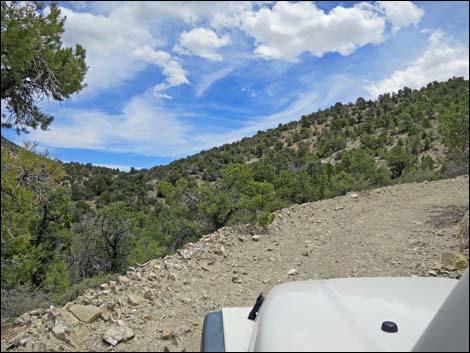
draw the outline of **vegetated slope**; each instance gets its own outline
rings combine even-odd
[[[265,158],[270,159],[285,155],[291,163],[289,167],[293,169],[300,154],[312,153],[324,162],[333,162],[341,160],[343,152],[358,147],[370,149],[377,160],[386,161],[386,151],[398,144],[405,147],[415,156],[429,156],[437,163],[436,167],[442,165],[444,153],[442,140],[437,130],[442,120],[442,115],[452,114],[459,108],[465,108],[469,100],[468,80],[458,78],[443,82],[433,82],[418,90],[413,90],[406,87],[396,93],[388,93],[381,95],[374,101],[358,98],[355,103],[337,103],[332,107],[301,117],[300,121],[293,117],[293,121],[287,124],[281,124],[276,128],[258,132],[255,136],[244,138],[237,142],[217,147],[171,163],[167,166],[151,168],[148,173],[151,177],[169,181],[175,181],[182,176],[198,177],[210,181],[219,178],[222,167],[234,163],[256,163]]]
[[[252,306],[259,292],[267,293],[274,285],[288,281],[350,277],[379,276],[432,276],[459,277],[468,263],[468,257],[461,255],[456,235],[462,215],[468,208],[469,177],[463,176],[452,179],[390,186],[347,195],[317,202],[295,205],[277,212],[275,220],[268,226],[243,226],[225,227],[193,244],[187,244],[177,254],[154,260],[132,269],[117,282],[103,284],[100,289],[91,289],[74,301],[96,311],[94,322],[86,323],[76,318],[84,308],[74,306],[70,303],[61,308],[38,310],[24,315],[17,320],[18,326],[5,328],[2,338],[2,352],[8,348],[17,351],[39,350],[72,351],[163,351],[198,351],[203,320],[206,313],[229,306]],[[128,339],[111,348],[102,338],[112,336],[117,339],[116,330],[121,330],[121,337]]]
[[[273,212],[291,204],[310,202],[343,195],[352,190],[360,190],[409,181],[428,180],[468,173],[468,115],[469,93],[467,80],[455,78],[443,83],[434,82],[419,90],[404,89],[394,94],[384,94],[376,101],[357,100],[355,104],[342,104],[302,117],[300,122],[292,122],[231,144],[225,145],[161,167],[127,173],[101,167],[53,161],[2,142],[2,316],[16,316],[27,310],[33,295],[40,294],[46,299],[60,304],[74,297],[85,281],[101,281],[96,277],[124,272],[128,266],[165,255],[224,226],[239,224],[270,224]]]

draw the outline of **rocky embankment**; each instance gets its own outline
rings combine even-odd
[[[274,222],[266,227],[244,226],[226,227],[204,237],[198,243],[188,244],[174,255],[154,260],[131,269],[117,281],[103,284],[62,307],[52,307],[48,310],[37,309],[16,319],[14,325],[2,328],[2,351],[198,351],[203,320],[206,313],[227,306],[252,306],[259,292],[268,292],[274,285],[287,281],[344,277],[387,276],[441,276],[458,278],[468,263],[468,211],[466,225],[461,220],[469,205],[468,175],[447,180],[399,185],[350,194],[329,200],[294,206],[278,211]],[[467,235],[459,238],[458,233]]]

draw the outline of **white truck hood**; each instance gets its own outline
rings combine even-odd
[[[276,286],[269,293],[264,302],[254,323],[246,319],[249,308],[227,308],[222,310],[226,351],[254,351],[258,352],[277,351],[410,351],[458,281],[444,278],[348,278],[344,279],[317,280],[293,282]],[[398,327],[398,333],[389,333],[381,330],[381,326],[384,321],[393,321]]]

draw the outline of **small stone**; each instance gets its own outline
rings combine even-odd
[[[455,271],[457,268],[455,266],[451,266],[447,265],[445,266],[443,266],[442,269],[446,271],[451,272]]]
[[[16,319],[14,320],[14,324],[19,325],[29,325],[32,323],[31,316],[29,313],[25,313],[21,315]]]
[[[108,284],[106,283],[104,284],[102,284],[99,286],[101,290],[105,290],[108,289]]]
[[[52,328],[52,331],[57,338],[61,340],[65,341],[67,337],[66,336],[66,327],[61,323],[59,323]]]
[[[54,327],[56,323],[57,313],[56,314],[54,308],[52,305],[47,314],[46,321],[46,326],[48,329],[52,329]]]
[[[168,279],[172,281],[176,281],[177,279],[177,275],[174,273],[169,273],[168,275]]]
[[[297,275],[297,273],[298,273],[296,269],[293,269],[289,270],[287,274],[290,276]]]
[[[247,239],[243,236],[239,236],[238,239],[240,242],[243,242]]]
[[[191,253],[189,250],[184,249],[180,249],[179,251],[178,249],[178,253],[183,259],[187,259],[187,260],[191,259],[192,254]]]
[[[130,283],[131,281],[128,277],[124,276],[119,276],[118,281],[121,284],[125,285]]]
[[[136,306],[142,304],[145,300],[141,296],[135,295],[130,295],[129,294],[128,299],[129,304]]]
[[[144,296],[143,297],[148,300],[153,301],[154,297],[152,292],[149,290],[148,290],[144,292]]]
[[[135,334],[132,330],[127,327],[119,326],[120,327],[109,328],[103,336],[104,341],[112,346],[116,346],[119,342],[123,342],[127,341],[135,336]]]
[[[165,329],[162,334],[160,338],[164,340],[168,340],[175,337],[175,336],[174,332],[170,329]]]
[[[429,270],[428,273],[430,276],[435,276],[433,277],[437,276],[437,272],[434,270]]]
[[[306,257],[308,257],[310,254],[310,250],[306,249],[308,250],[303,251],[302,255]]]
[[[258,242],[260,240],[260,236],[258,235],[253,235],[252,238],[253,241]]]
[[[225,250],[224,246],[220,246],[220,247],[214,250],[214,253],[218,255],[225,256]]]
[[[237,276],[233,276],[232,278],[232,282],[234,283],[241,284],[242,282],[242,281],[240,277],[236,275]]]
[[[142,280],[142,276],[141,276],[140,272],[132,272],[129,274],[129,278],[136,281],[140,281]]]
[[[334,210],[335,211],[342,210],[345,208],[341,206],[337,206],[339,207],[335,207]]]
[[[110,319],[110,315],[108,311],[107,310],[103,310],[101,313],[101,317],[103,320],[104,321],[108,321]]]
[[[350,196],[355,199],[358,198],[359,195],[356,193],[351,193]]]

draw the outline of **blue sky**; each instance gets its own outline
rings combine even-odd
[[[88,72],[86,78],[88,87],[67,102],[41,102],[42,109],[56,118],[47,131],[36,130],[18,136],[12,131],[2,129],[2,134],[19,144],[26,140],[38,141],[40,147],[62,160],[116,167],[122,170],[153,167],[216,146],[236,140],[299,118],[303,114],[327,107],[339,101],[346,103],[360,96],[373,99],[382,93],[394,91],[404,86],[418,88],[433,80],[443,81],[453,76],[468,76],[469,2],[210,2],[77,2],[58,2],[67,17],[63,39],[66,46],[81,43],[87,51]]]

